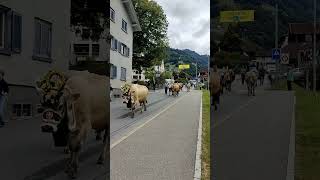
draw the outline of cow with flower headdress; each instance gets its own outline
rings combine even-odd
[[[130,108],[132,113],[131,117],[134,118],[134,113],[138,105],[142,106],[143,108],[143,109],[141,107],[141,114],[143,110],[144,109],[145,112],[147,110],[146,106],[147,102],[147,99],[149,92],[147,87],[143,85],[135,84],[124,84],[121,88],[122,93],[123,103],[127,104],[127,108]]]
[[[43,132],[49,133],[53,134],[56,146],[67,146],[71,153],[65,171],[71,178],[75,178],[77,174],[80,149],[91,129],[95,130],[98,132],[104,132],[103,142],[104,144],[97,163],[102,164],[105,162],[106,154],[108,148],[107,137],[108,132],[110,126],[109,121],[110,115],[109,98],[107,85],[109,84],[109,77],[97,75],[86,71],[72,71],[65,73],[54,71],[49,71],[41,81],[37,82],[37,89],[41,98],[42,111],[42,121],[41,128]]]

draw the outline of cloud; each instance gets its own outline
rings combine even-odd
[[[210,0],[155,0],[163,9],[166,14],[169,23],[168,32],[169,41],[172,48],[183,49],[189,49],[197,52],[201,54],[210,54]]]

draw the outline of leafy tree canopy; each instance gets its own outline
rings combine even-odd
[[[162,63],[160,62],[167,57],[168,38],[167,35],[168,22],[165,14],[161,6],[156,3],[155,1],[151,0],[133,0],[138,17],[141,27],[142,31],[134,33],[134,38],[133,51],[134,49],[133,58],[133,68],[139,70],[144,67],[150,67],[156,64]],[[140,57],[141,54],[143,54],[143,57]]]
[[[105,29],[109,29],[109,22],[110,24],[109,16],[109,12],[110,0],[71,0],[71,24],[75,30],[76,34],[80,34],[83,38],[87,36],[91,39],[95,41],[99,40],[103,35],[103,33]],[[80,27],[86,27],[88,30],[88,32],[84,33],[80,31]],[[105,33],[109,35],[109,32]]]

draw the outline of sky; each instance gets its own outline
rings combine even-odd
[[[167,17],[169,24],[168,31],[169,43],[171,48],[182,49],[189,49],[194,51],[202,55],[206,54],[209,55],[210,53],[210,0],[155,0],[163,9]]]

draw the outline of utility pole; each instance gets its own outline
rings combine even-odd
[[[275,47],[276,48],[280,47],[278,45],[278,0],[276,0],[276,6],[275,4],[276,8],[275,7],[276,11],[275,24]],[[279,78],[280,72],[279,61],[278,59],[276,63],[277,73],[277,79]]]
[[[316,38],[317,28],[317,24],[316,20],[317,18],[317,14],[316,9],[317,11],[317,5],[316,0],[314,0],[314,34],[313,43],[314,41],[313,46],[313,91],[316,92],[316,60],[317,62],[316,55]]]

